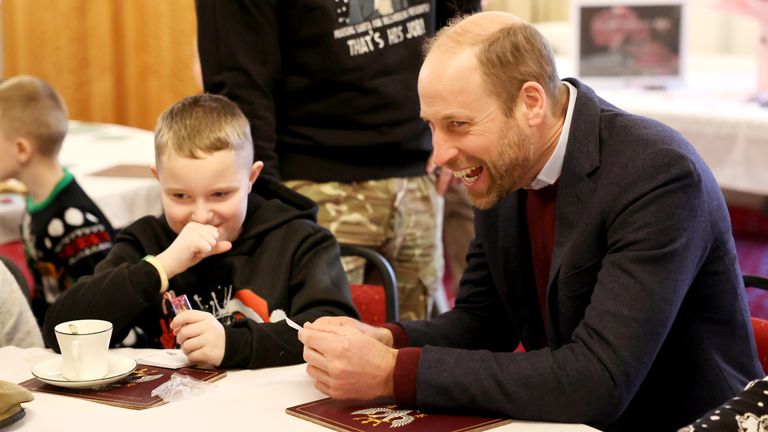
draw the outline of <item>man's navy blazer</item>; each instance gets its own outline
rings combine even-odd
[[[727,209],[716,180],[694,149],[675,131],[655,121],[626,113],[596,96],[592,89],[576,80],[567,79],[579,90],[557,192],[555,241],[547,295],[547,321],[543,325],[536,293],[526,219],[524,189],[513,193],[489,210],[476,212],[476,237],[470,248],[455,309],[427,322],[401,322],[412,346],[422,346],[417,375],[417,404],[422,407],[483,411],[524,419],[585,423],[607,430],[665,431],[680,428],[737,393],[748,381],[761,376]],[[529,350],[525,353],[512,353],[519,341]],[[546,334],[547,348],[535,349]]]

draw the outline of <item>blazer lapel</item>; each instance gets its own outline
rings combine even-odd
[[[570,132],[557,192],[556,205],[555,240],[547,290],[547,298],[549,304],[549,294],[554,281],[557,277],[574,231],[580,222],[580,218],[584,213],[583,209],[588,205],[594,192],[594,186],[588,176],[599,167],[599,121],[600,107],[597,97],[591,89],[574,79],[568,79],[578,90],[577,98],[572,117]],[[548,329],[552,328],[551,321],[552,313],[556,312],[548,308]]]

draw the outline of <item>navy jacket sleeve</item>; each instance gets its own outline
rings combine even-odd
[[[471,244],[467,257],[468,265],[462,278],[462,283],[454,309],[428,321],[411,322],[407,321],[399,323],[406,331],[411,346],[422,346],[426,344],[448,347],[458,347],[466,349],[489,349],[495,351],[514,351],[521,337],[512,328],[511,323],[492,278],[487,263],[484,259],[482,241],[476,238]]]

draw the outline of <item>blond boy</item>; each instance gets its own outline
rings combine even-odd
[[[282,319],[284,313],[301,323],[326,315],[357,315],[350,298],[347,280],[340,264],[338,246],[332,234],[315,223],[316,206],[311,201],[271,181],[257,178],[264,164],[254,160],[249,123],[234,103],[218,95],[196,95],[179,101],[160,116],[155,133],[156,165],[153,170],[161,186],[164,216],[142,218],[121,231],[109,256],[98,266],[94,275],[82,279],[53,306],[46,318],[44,338],[56,348],[53,327],[60,322],[86,317],[107,319],[114,323],[113,342],[122,340],[132,327],[140,328],[150,347],[173,347],[177,342],[192,362],[227,368],[254,368],[302,362],[302,349],[295,332]],[[194,308],[174,316],[171,301],[185,294]]]
[[[34,313],[41,324],[46,310],[62,291],[67,289],[81,276],[92,273],[97,263],[105,257],[112,245],[113,229],[106,217],[79,185],[70,172],[59,163],[58,157],[68,126],[67,110],[61,98],[54,89],[43,80],[30,76],[16,76],[0,83],[0,153],[4,155],[0,160],[0,180],[18,179],[26,186],[28,193],[25,213],[22,220],[21,234],[29,267],[34,277],[36,290],[32,302]]]

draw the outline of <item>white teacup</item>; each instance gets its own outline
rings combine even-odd
[[[62,376],[71,381],[83,381],[100,379],[106,376],[108,369],[107,355],[113,326],[109,321],[90,319],[63,322],[54,327],[56,336],[62,355]]]

